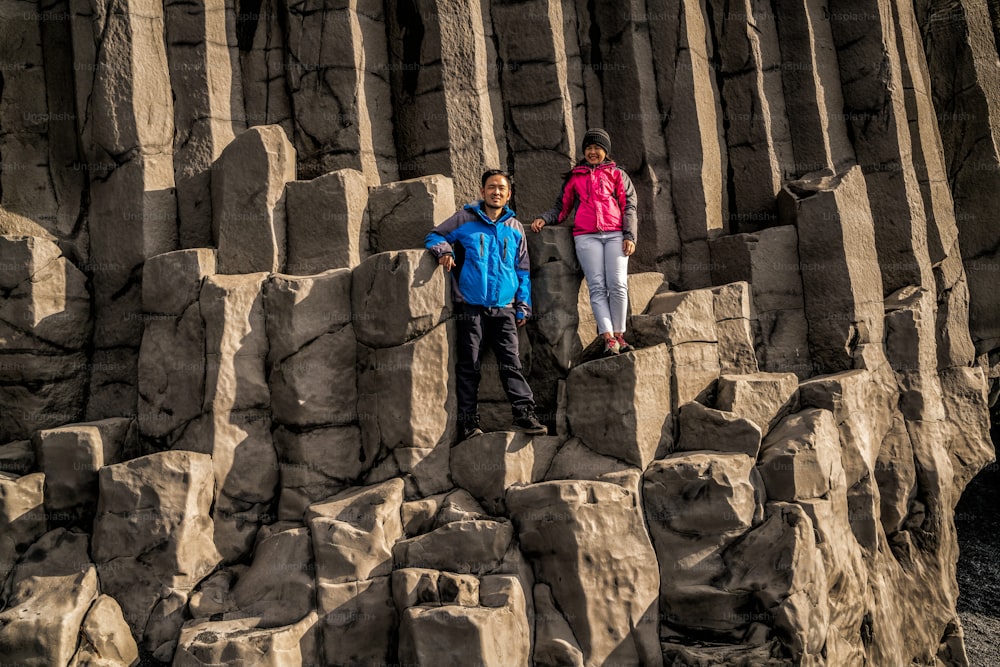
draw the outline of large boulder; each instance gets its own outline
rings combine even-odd
[[[130,438],[134,438],[134,424],[130,418],[112,418],[94,422],[77,424],[40,431],[36,436],[42,469],[45,474],[45,506],[48,513],[65,521],[89,519],[96,508],[98,497],[98,471],[104,466],[120,462],[126,456]]]
[[[267,667],[271,665],[285,667],[306,667],[319,664],[318,617],[314,610],[296,623],[280,627],[258,627],[254,617],[214,621],[195,620],[187,622],[180,631],[177,652],[172,663],[173,667]]]
[[[400,659],[407,664],[436,665],[456,667],[472,664],[494,667],[530,664],[530,629],[527,616],[525,596],[519,581],[514,577],[498,575],[484,578],[480,590],[481,606],[448,605],[438,606],[412,606],[402,613],[400,624]]]
[[[840,470],[841,464],[840,438],[832,413],[826,410],[811,408],[787,417],[764,439],[758,465],[769,499],[791,502],[822,497],[830,491],[835,468]]]
[[[763,488],[752,458],[743,453],[721,453],[697,451],[677,453],[653,462],[644,474],[643,491],[645,513],[660,567],[660,599],[664,622],[675,628],[685,628],[693,632],[709,632],[738,639],[747,631],[750,621],[745,612],[751,605],[747,593],[724,589],[716,583],[727,572],[722,556],[726,548],[735,542],[763,518]]]
[[[577,639],[586,664],[662,664],[658,638],[658,605],[659,575],[655,553],[649,539],[636,495],[617,484],[589,481],[552,481],[509,489],[506,500],[524,554],[531,563],[538,581],[550,587],[554,599]]]
[[[498,431],[465,440],[452,448],[450,456],[451,475],[457,485],[467,490],[492,514],[505,514],[504,496],[509,487],[520,484],[528,484],[540,481],[551,463],[559,443],[558,438],[549,436],[531,437],[519,432]]]
[[[402,540],[393,548],[393,556],[397,567],[411,567],[445,570],[452,572],[484,575],[497,570],[511,546],[513,538],[513,527],[509,522],[482,519],[453,521],[422,535]]]
[[[34,473],[21,476],[0,472],[0,585],[12,571],[19,556],[47,530],[47,513],[44,506],[44,492],[45,476],[41,473]]]
[[[760,428],[762,435],[766,435],[771,428],[784,416],[795,409],[795,403],[797,395],[798,379],[793,373],[762,373],[741,375],[724,375],[719,378],[716,408],[750,420]]]
[[[259,540],[254,551],[254,559],[249,568],[241,574],[231,592],[232,598],[241,613],[259,618],[258,627],[276,627],[293,624],[306,616],[315,606],[315,568],[309,529],[302,527],[278,530]]]
[[[121,604],[132,631],[146,649],[165,660],[172,655],[184,616],[186,601],[194,586],[222,560],[215,543],[215,528],[210,511],[214,496],[215,476],[210,455],[186,451],[171,451],[157,453],[102,468],[99,473],[100,496],[94,526],[92,551],[103,591],[113,596]]]
[[[362,226],[369,194],[363,173],[353,169],[339,169],[307,181],[291,181],[286,186],[285,210],[286,214],[287,256],[285,271],[293,275],[311,275],[337,268],[353,268],[361,262],[366,250],[362,242]]]
[[[403,500],[403,480],[395,479],[377,485],[349,489],[325,501],[310,506],[305,517],[311,531],[316,562],[316,577],[319,584],[352,582],[390,574],[392,570],[394,544],[404,535],[399,511]]]
[[[424,238],[431,229],[455,212],[455,195],[452,179],[439,174],[434,174],[372,187],[369,191],[367,215],[369,220],[368,238],[371,255],[387,251],[420,248],[424,248]]]
[[[97,573],[88,553],[88,538],[86,534],[58,529],[46,534],[26,552],[12,579],[4,610],[0,615],[0,655],[15,664],[27,667],[48,667],[68,664],[76,651],[79,633],[86,614],[99,593]]]
[[[139,654],[137,644],[125,619],[121,607],[115,599],[106,595],[99,595],[88,611],[80,627],[80,645],[69,667],[108,667],[121,665],[129,667],[139,664]]]
[[[609,358],[588,362],[573,368],[567,380],[567,414],[572,432],[595,452],[617,458],[643,469],[653,458],[662,438],[669,438],[668,419],[671,403],[670,366],[667,346],[662,344]]]
[[[417,249],[386,252],[371,256],[354,269],[351,293],[355,332],[361,344],[375,349],[398,346],[430,331],[451,314],[449,274],[442,270],[430,252]]]
[[[320,618],[323,647],[327,664],[387,664],[394,653],[398,618],[388,575],[363,580],[340,583],[320,583],[318,589],[318,610]]]

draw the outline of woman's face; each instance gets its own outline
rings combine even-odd
[[[594,165],[599,164],[605,160],[607,156],[606,151],[601,147],[595,144],[590,144],[584,148],[584,157],[587,162]]]

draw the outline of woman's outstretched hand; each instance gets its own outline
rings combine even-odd
[[[623,242],[623,253],[625,257],[631,256],[635,251],[636,245],[632,240],[624,239]]]
[[[532,231],[537,233],[541,231],[541,230],[546,224],[545,220],[541,218],[537,218],[532,222],[531,227]]]

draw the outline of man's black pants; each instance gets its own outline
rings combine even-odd
[[[500,378],[515,415],[534,408],[533,394],[523,375],[518,352],[518,339],[515,313],[513,307],[491,308],[455,302],[454,307],[457,330],[457,345],[456,382],[459,423],[468,423],[478,415],[478,392],[481,375],[481,356],[487,344],[492,348],[499,367]]]

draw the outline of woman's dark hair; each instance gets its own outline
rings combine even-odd
[[[509,173],[500,169],[489,169],[482,174],[481,181],[481,187],[485,187],[487,181],[490,177],[498,175],[503,176],[507,181],[511,189],[513,189],[513,180]]]

